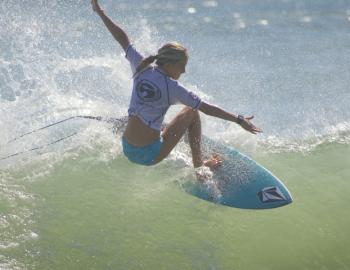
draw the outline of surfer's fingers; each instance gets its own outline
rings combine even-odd
[[[255,132],[253,128],[249,127],[244,127],[245,130],[251,133],[255,134]]]
[[[257,134],[262,132],[262,130],[254,126],[249,126],[251,127],[247,128],[248,131],[254,134]]]
[[[91,0],[91,3],[93,11],[97,12],[95,11],[97,11],[96,6],[96,0]]]
[[[254,131],[259,132],[263,132],[262,129],[255,127],[254,126]]]
[[[250,121],[251,120],[255,117],[253,116],[249,116],[251,117],[245,117],[245,119]]]
[[[256,132],[262,132],[262,129],[261,129],[257,127],[251,123],[250,124],[250,129]]]
[[[98,0],[91,0],[91,4],[92,4],[93,11],[98,12],[102,11],[102,10],[98,2],[96,1]]]
[[[255,134],[262,133],[262,131],[260,130],[255,129],[251,132]]]

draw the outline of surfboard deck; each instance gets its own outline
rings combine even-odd
[[[285,185],[275,176],[265,168],[252,159],[233,148],[211,139],[204,135],[202,139],[203,155],[209,155],[214,152],[219,153],[223,158],[223,165],[213,172],[213,176],[208,181],[200,182],[196,180],[190,181],[184,181],[181,185],[186,192],[194,196],[207,201],[231,207],[246,209],[267,209],[279,207],[287,205],[293,201],[291,194]]]

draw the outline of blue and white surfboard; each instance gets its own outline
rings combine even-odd
[[[292,196],[286,187],[279,179],[266,169],[250,158],[233,148],[220,143],[203,136],[203,151],[205,155],[213,152],[220,153],[224,160],[223,165],[215,171],[211,179],[202,183],[198,181],[188,181],[183,183],[182,186],[185,191],[201,199],[232,207],[247,209],[266,209],[284,206],[292,202]]]

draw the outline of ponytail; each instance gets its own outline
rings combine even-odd
[[[134,78],[136,74],[140,72],[144,69],[148,67],[151,64],[157,59],[158,59],[158,55],[152,55],[148,57],[143,59],[139,65],[138,66],[134,75]]]

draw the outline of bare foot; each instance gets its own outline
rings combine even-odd
[[[202,167],[195,168],[195,172],[197,180],[202,183],[204,183],[212,179],[213,173],[210,168],[205,166],[200,166]]]
[[[218,154],[217,153],[213,153],[210,159],[207,160],[203,162],[203,165],[209,167],[212,171],[216,169],[222,165],[223,161],[222,157]]]

